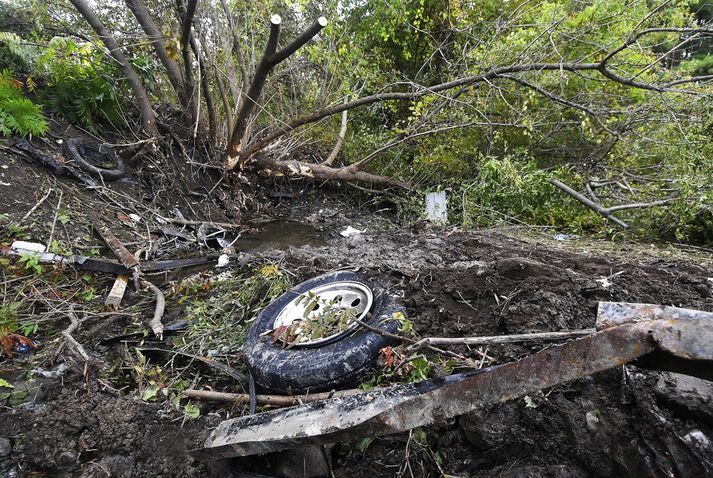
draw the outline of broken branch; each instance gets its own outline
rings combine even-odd
[[[629,228],[628,224],[615,217],[610,209],[605,208],[579,193],[563,183],[555,179],[551,179],[549,182],[554,186],[566,193],[581,203],[599,214],[624,228]]]
[[[322,164],[327,166],[331,166],[338,155],[344,143],[347,130],[347,119],[348,111],[346,110],[342,112],[341,125],[337,141],[334,147],[330,153],[327,158]],[[345,95],[344,99],[344,103],[348,103],[348,95]]]
[[[149,325],[155,335],[162,341],[163,335],[163,328],[162,319],[165,308],[165,299],[163,294],[157,286],[150,282],[143,279],[139,279],[141,286],[149,289],[155,294],[156,302],[153,316],[149,323]]]
[[[336,391],[312,394],[287,396],[277,395],[256,395],[256,400],[258,405],[265,405],[277,407],[287,407],[304,403],[308,403],[326,399],[351,396],[365,393],[363,390],[355,389]],[[244,404],[249,403],[250,398],[250,394],[218,392],[205,390],[186,389],[182,392],[184,397],[201,400],[225,402]]]
[[[494,336],[472,337],[457,338],[435,337],[421,339],[408,347],[408,350],[417,350],[430,345],[487,345],[511,343],[536,342],[555,340],[565,340],[589,335],[596,332],[596,329],[581,329],[583,330],[551,332],[520,334]]]

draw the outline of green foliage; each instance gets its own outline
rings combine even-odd
[[[35,48],[27,44],[16,34],[12,32],[0,31],[0,65],[15,71],[22,72],[27,72],[30,68],[37,56],[37,52]]]
[[[43,267],[40,265],[40,261],[41,255],[38,253],[23,253],[20,258],[19,261],[22,265],[24,271],[29,273],[36,274],[42,274],[44,271]]]
[[[18,316],[22,306],[22,302],[12,301],[8,301],[0,306],[0,337],[3,337],[20,329],[20,325],[18,322]]]
[[[462,208],[461,212],[463,226],[491,226],[496,224],[517,222],[540,225],[546,225],[578,232],[593,229],[603,224],[603,220],[600,216],[576,203],[566,195],[558,194],[549,183],[550,179],[558,178],[569,184],[581,183],[581,177],[564,168],[548,171],[542,171],[532,159],[524,156],[508,155],[501,159],[486,157],[482,159],[476,178],[471,181],[464,181],[461,186]],[[453,211],[457,217],[459,211]]]
[[[121,121],[121,98],[127,92],[125,82],[119,79],[118,71],[112,63],[108,63],[103,51],[92,44],[79,45],[73,39],[62,37],[55,37],[48,44],[35,63],[35,73],[44,79],[45,85],[39,93],[40,98],[52,109],[70,121],[79,123],[91,131],[97,131],[97,121],[104,120],[114,123]]]
[[[9,136],[16,134],[22,136],[41,136],[47,132],[48,126],[40,107],[22,95],[22,83],[14,78],[11,70],[1,70],[0,75],[0,135]]]
[[[287,278],[275,264],[268,263],[255,269],[251,275],[237,275],[227,272],[204,282],[185,286],[187,290],[181,291],[182,300],[193,300],[187,308],[187,317],[192,321],[187,333],[181,340],[188,350],[200,351],[215,350],[221,353],[237,352],[243,344],[248,325],[265,306],[284,292],[290,286]],[[211,295],[206,298],[194,297],[209,289]]]

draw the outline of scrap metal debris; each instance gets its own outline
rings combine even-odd
[[[259,454],[319,444],[326,444],[403,432],[469,412],[475,409],[511,400],[547,388],[641,359],[647,367],[668,369],[669,357],[685,362],[678,370],[696,375],[702,370],[709,370],[713,354],[713,313],[644,304],[600,303],[597,321],[597,333],[544,350],[517,361],[480,370],[433,379],[414,384],[399,385],[361,395],[331,399],[224,421],[212,434],[201,449],[193,451],[194,456],[205,458],[221,458]]]

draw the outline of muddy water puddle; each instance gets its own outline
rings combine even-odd
[[[275,249],[284,250],[291,246],[299,247],[304,245],[321,246],[326,244],[326,232],[308,224],[294,222],[274,221],[259,225],[258,227],[249,231],[243,232],[234,244],[235,249],[240,252],[251,251],[271,250]]]

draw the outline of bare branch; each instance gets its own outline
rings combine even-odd
[[[238,113],[228,149],[225,165],[225,169],[233,169],[237,164],[243,165],[246,158],[243,154],[242,147],[247,128],[247,124],[255,109],[268,75],[274,67],[296,51],[326,26],[327,20],[322,16],[294,40],[281,50],[276,52],[280,32],[281,16],[273,15],[271,19],[271,26],[270,35],[260,62],[257,67],[246,98]]]
[[[322,164],[324,165],[331,166],[338,155],[344,143],[347,130],[347,115],[348,113],[346,109],[342,114],[341,125],[337,141],[334,147],[330,153],[327,158]],[[348,103],[348,95],[345,95],[344,99],[344,103]]]

